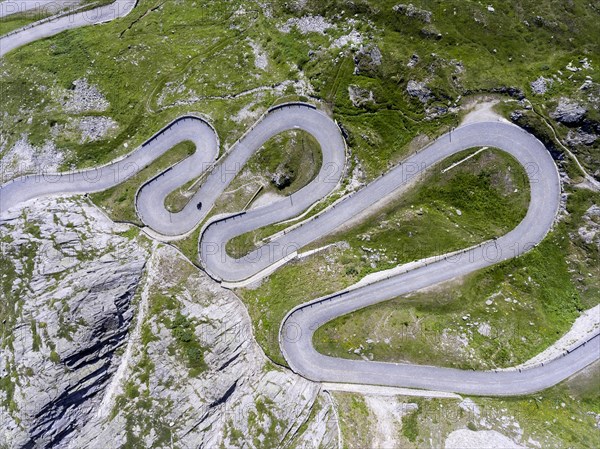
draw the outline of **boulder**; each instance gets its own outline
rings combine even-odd
[[[419,82],[414,80],[410,80],[407,85],[406,91],[410,96],[418,98],[422,103],[426,103],[431,97],[431,90],[427,87],[425,82]]]
[[[551,117],[564,124],[570,125],[579,123],[583,118],[587,112],[586,108],[581,105],[575,101],[564,97],[559,100],[559,103],[555,111],[550,114]]]
[[[392,7],[393,11],[404,16],[418,20],[425,23],[430,23],[432,16],[432,12],[427,10],[418,8],[412,4],[399,4]]]
[[[542,95],[546,93],[548,89],[552,86],[554,80],[541,76],[532,82],[530,84],[532,92],[537,95]]]

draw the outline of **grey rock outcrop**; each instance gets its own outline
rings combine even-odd
[[[348,88],[349,97],[352,103],[356,107],[361,107],[369,103],[374,103],[375,101],[373,92],[367,89],[362,88],[351,84]]]
[[[277,172],[272,175],[271,180],[272,183],[277,189],[282,190],[290,186],[293,180],[293,175],[285,170],[285,167],[279,167]]]
[[[533,93],[537,95],[542,95],[546,93],[549,88],[553,85],[553,80],[542,76],[541,76],[534,81],[530,83],[531,88]]]
[[[84,78],[73,81],[72,88],[67,93],[66,98],[63,102],[64,111],[71,113],[78,113],[92,111],[104,111],[108,109],[110,104],[98,87],[94,85],[89,84],[87,78]]]
[[[114,132],[118,127],[118,123],[109,117],[97,116],[86,116],[88,117],[83,117],[79,120],[78,127],[81,134],[81,138],[80,142],[83,143],[90,141],[97,141],[106,137],[110,132]]]
[[[85,202],[74,200],[50,199],[27,204],[25,208],[8,213],[0,223],[2,239],[2,295],[0,307],[3,317],[0,340],[0,443],[12,447],[52,447],[66,441],[74,430],[88,419],[95,401],[116,369],[117,351],[123,345],[133,315],[130,306],[145,265],[147,254],[135,241],[117,233],[127,231],[127,227],[113,223]]]
[[[314,16],[309,15],[299,18],[291,18],[277,29],[284,33],[289,33],[295,27],[301,34],[314,33],[325,34],[328,29],[334,27],[334,25],[321,16]]]
[[[407,16],[407,17],[416,19],[425,23],[431,23],[432,12],[417,7],[412,4],[398,4],[393,7],[393,11],[399,14]]]
[[[355,67],[354,74],[372,74],[377,72],[382,63],[382,55],[381,51],[377,45],[367,45],[361,47],[354,56]]]
[[[416,66],[419,63],[420,59],[419,55],[415,53],[411,56],[411,57],[407,65],[408,68],[412,68]]]
[[[582,129],[577,129],[576,131],[572,130],[569,131],[565,139],[566,143],[572,146],[583,145],[592,145],[599,138],[597,135],[583,131]]]
[[[269,362],[253,337],[251,321],[241,301],[191,264],[172,247],[153,245],[153,249],[125,225],[116,225],[84,200],[59,198],[32,202],[22,209],[5,214],[0,225],[2,246],[2,320],[0,343],[0,447],[29,448],[55,447],[59,448],[180,447],[264,448],[269,447],[337,448],[338,428],[333,405],[318,385]]]
[[[566,98],[561,98],[557,107],[554,112],[550,114],[551,117],[565,124],[571,125],[580,122],[582,118],[583,118],[587,111],[583,106],[576,102],[570,99]]]
[[[586,244],[590,245],[595,244],[600,251],[600,206],[592,205],[586,212],[583,217],[584,223],[585,224],[578,229],[578,234]]]
[[[269,362],[253,338],[250,320],[243,305],[232,292],[224,289],[192,265],[171,247],[164,246],[157,249],[150,260],[137,319],[141,320],[139,334],[132,333],[132,355],[123,359],[123,374],[121,383],[106,390],[114,390],[113,397],[105,396],[104,403],[110,406],[95,416],[79,433],[69,447],[97,449],[109,447],[171,447],[171,442],[181,448],[213,447],[236,448],[296,447],[337,447],[337,427],[332,406],[320,392],[319,386]],[[202,349],[205,366],[199,370],[191,370],[177,323],[189,323],[188,343],[196,341]]]
[[[406,91],[410,96],[418,98],[422,103],[427,103],[431,96],[431,90],[427,87],[425,82],[419,82],[414,80],[410,80],[407,85]]]

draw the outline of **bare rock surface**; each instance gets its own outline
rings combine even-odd
[[[80,119],[78,123],[78,127],[81,134],[81,138],[80,142],[82,143],[101,140],[111,133],[118,129],[118,124],[111,117],[97,116],[87,116]]]
[[[509,438],[498,432],[493,430],[475,431],[467,429],[459,429],[449,434],[445,442],[445,449],[494,449],[498,448],[507,449],[527,449],[516,443]]]
[[[68,91],[67,95],[63,102],[63,107],[67,112],[74,113],[79,113],[91,111],[103,111],[107,110],[110,104],[98,87],[89,83],[85,77],[72,82],[72,89]]]
[[[431,23],[432,12],[427,10],[418,8],[412,4],[398,4],[393,7],[393,11],[399,14],[427,23]]]
[[[587,245],[595,244],[600,251],[600,206],[596,205],[592,205],[586,212],[583,217],[584,225],[578,229],[578,233]]]
[[[341,48],[349,44],[352,47],[360,46],[363,42],[365,38],[360,32],[354,29],[347,34],[341,36],[333,41],[331,48]]]
[[[348,88],[349,97],[352,103],[356,107],[361,107],[366,104],[375,102],[374,95],[372,91],[351,84]]]
[[[377,45],[369,44],[361,47],[356,53],[354,57],[355,67],[354,74],[371,74],[377,71],[382,63],[382,55],[381,51]]]
[[[583,106],[573,100],[566,98],[561,98],[557,107],[554,112],[549,115],[553,118],[565,124],[575,124],[579,122],[583,118],[587,111]]]
[[[0,163],[0,168],[2,172],[2,176],[1,183],[23,174],[34,172],[53,172],[57,171],[64,160],[64,155],[51,140],[47,141],[42,146],[34,146],[30,141],[28,135],[24,134],[15,143],[5,154]]]
[[[541,95],[545,94],[552,85],[554,81],[550,78],[546,78],[541,76],[534,81],[530,83],[531,88],[533,93],[537,95]]]
[[[313,32],[323,34],[330,28],[334,27],[334,25],[327,21],[324,17],[307,15],[300,18],[291,18],[278,28],[280,32],[289,33],[295,27],[301,34],[305,34]]]
[[[0,445],[17,448],[34,447],[80,448],[133,447],[196,447],[255,448],[288,446],[304,448],[337,448],[338,430],[334,408],[319,386],[269,362],[254,339],[249,316],[238,298],[205,275],[171,247],[154,245],[153,249],[126,226],[113,223],[92,206],[81,200],[56,198],[28,203],[24,208],[7,212],[0,223],[3,246],[2,303],[3,320],[0,339]]]
[[[406,91],[410,96],[418,98],[422,103],[427,103],[431,96],[431,90],[427,87],[425,82],[419,82],[414,80],[410,80],[407,85]]]
[[[51,447],[67,440],[75,428],[87,420],[94,404],[116,368],[117,352],[124,342],[133,315],[130,306],[145,265],[147,252],[133,240],[117,233],[127,231],[127,227],[115,224],[85,202],[58,198],[32,202],[22,209],[7,213],[0,222],[0,230],[3,244],[2,251],[1,305],[2,317],[0,341],[0,430],[0,443],[13,447]]]
[[[595,134],[587,132],[581,129],[575,130],[569,130],[565,140],[568,145],[575,146],[580,145],[584,145],[588,146],[593,144],[600,137]]]
[[[98,413],[79,433],[70,447],[103,448],[110,442],[110,447],[169,447],[171,439],[180,447],[205,447],[250,448],[293,446],[309,448],[337,446],[337,428],[332,407],[320,393],[320,386],[270,363],[254,339],[250,320],[243,305],[232,292],[224,289],[192,265],[171,247],[161,246],[152,255],[140,305],[147,311],[137,315],[142,321],[140,335],[134,335],[132,357],[122,359],[126,366],[123,383],[114,390],[114,398],[105,398],[105,403],[112,403],[108,414]],[[202,352],[202,364],[191,363],[190,353],[195,341]]]

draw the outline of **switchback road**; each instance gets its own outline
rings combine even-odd
[[[600,339],[598,335],[554,361],[529,369],[505,372],[477,372],[426,366],[340,359],[319,354],[313,347],[312,340],[315,330],[334,318],[385,300],[461,276],[524,253],[542,240],[551,228],[559,206],[560,184],[557,169],[545,147],[531,135],[513,125],[497,122],[482,122],[464,126],[440,138],[364,188],[239,260],[227,256],[225,245],[233,237],[298,215],[335,189],[344,174],[345,154],[344,143],[336,124],[323,113],[306,104],[289,104],[272,109],[217,161],[219,142],[214,129],[202,119],[192,116],[177,119],[127,156],[96,169],[56,174],[39,173],[22,177],[0,186],[0,216],[26,201],[50,195],[79,194],[100,191],[121,183],[148,165],[179,142],[191,141],[197,146],[194,154],[143,185],[136,196],[136,206],[141,220],[160,234],[174,236],[189,233],[205,218],[218,198],[250,157],[272,136],[289,129],[303,129],[313,135],[321,145],[324,160],[317,178],[290,197],[249,211],[215,219],[204,228],[199,243],[200,257],[207,272],[217,280],[238,281],[260,275],[271,267],[285,261],[300,248],[333,231],[383,198],[402,194],[415,179],[437,163],[465,149],[483,146],[500,148],[515,157],[526,169],[531,189],[531,199],[527,215],[516,228],[500,238],[452,256],[443,256],[424,266],[354,290],[340,292],[297,307],[288,313],[280,328],[280,344],[287,361],[295,372],[316,381],[414,387],[482,395],[517,395],[541,390],[559,382],[600,358]],[[49,22],[0,38],[0,56],[19,46],[76,26],[106,21],[129,12],[136,1],[116,1],[111,11],[101,8],[95,22],[77,14],[53,23]],[[169,192],[206,172],[206,177],[192,200],[180,213],[170,215],[163,204]]]

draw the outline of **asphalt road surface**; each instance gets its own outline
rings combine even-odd
[[[89,25],[104,23],[126,15],[132,11],[138,0],[116,0],[113,3],[86,11],[82,11],[62,17],[50,19],[46,21],[41,21],[38,25],[17,30],[0,37],[0,57],[17,48],[40,39],[50,37],[67,30]],[[5,11],[9,10],[8,5],[5,5]]]
[[[136,197],[136,207],[142,221],[159,233],[173,236],[185,234],[198,225],[252,154],[272,136],[289,129],[305,129],[319,141],[323,154],[323,164],[317,177],[300,191],[287,198],[247,212],[213,220],[204,230],[199,243],[200,255],[207,272],[217,280],[238,281],[258,275],[269,267],[288,259],[288,255],[338,228],[383,198],[400,194],[426,170],[444,159],[465,149],[482,146],[501,148],[513,156],[525,167],[531,187],[531,202],[526,216],[516,228],[500,238],[450,257],[443,256],[424,266],[363,287],[317,299],[290,311],[280,327],[280,343],[284,356],[294,371],[312,380],[422,388],[483,395],[514,395],[534,392],[556,384],[600,358],[600,336],[595,336],[563,356],[545,364],[520,371],[480,372],[416,365],[340,359],[318,354],[312,344],[313,334],[320,326],[337,317],[376,303],[460,276],[522,254],[540,242],[551,228],[559,206],[560,184],[557,169],[545,147],[531,135],[513,125],[497,122],[485,122],[466,125],[440,138],[358,192],[241,259],[233,259],[226,254],[225,245],[231,238],[249,231],[296,216],[335,189],[344,174],[345,154],[344,143],[336,124],[324,114],[307,105],[292,104],[273,109],[242,137],[225,156],[217,160],[219,145],[216,133],[210,125],[197,117],[187,116],[176,120],[127,156],[96,169],[56,174],[42,172],[16,179],[0,187],[0,216],[25,201],[51,195],[80,194],[105,190],[131,177],[178,143],[190,140],[197,146],[194,154],[142,186]],[[135,5],[135,0],[123,0],[96,10],[95,20],[82,13],[46,23],[0,38],[0,56],[21,45],[79,26],[107,21],[128,13]],[[198,192],[180,213],[169,214],[163,201],[170,192],[205,172],[206,176]],[[196,206],[199,201],[204,205],[200,211]]]
[[[27,12],[37,14],[40,16],[54,13],[67,8],[74,8],[78,6],[81,0],[6,0],[4,1],[0,1],[0,18]]]

